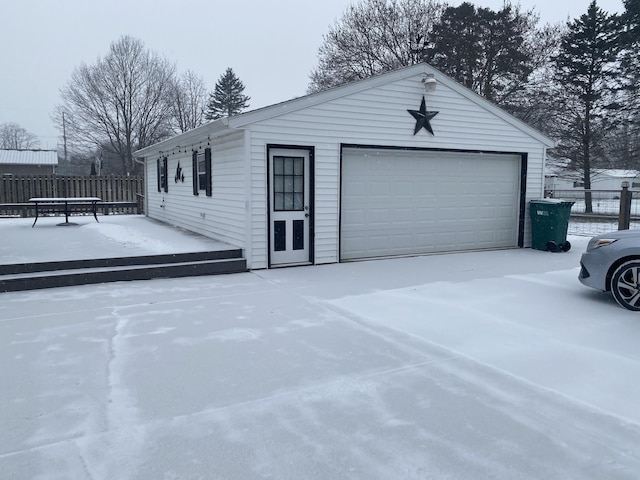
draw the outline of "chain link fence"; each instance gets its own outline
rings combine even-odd
[[[630,190],[626,189],[616,190],[575,190],[552,190],[545,193],[547,197],[575,202],[572,208],[569,224],[568,234],[590,236],[619,230],[621,226],[621,214],[623,230],[627,222],[629,229],[640,229],[640,190]]]

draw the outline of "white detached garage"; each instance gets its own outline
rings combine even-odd
[[[424,63],[316,94],[213,122],[135,153],[145,162],[147,216],[229,243],[244,250],[248,266],[253,269],[429,253],[530,246],[527,201],[543,196],[543,161],[553,141]],[[426,91],[425,85],[436,81],[436,91]]]

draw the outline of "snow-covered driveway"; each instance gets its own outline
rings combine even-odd
[[[475,479],[638,479],[640,462],[640,315],[619,308],[607,295],[584,288],[577,282],[577,262],[587,239],[573,238],[574,249],[564,255],[517,249],[263,271],[236,275],[123,283],[4,294],[0,295],[0,477],[21,479]]]

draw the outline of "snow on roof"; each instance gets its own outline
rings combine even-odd
[[[604,169],[602,170],[598,169],[597,172],[599,174],[604,175],[615,178],[637,178],[640,174],[637,170],[612,169]]]
[[[27,165],[58,165],[58,155],[56,150],[14,150],[0,149],[0,164]]]
[[[615,169],[592,169],[591,174],[592,178],[596,177],[621,178],[619,179],[632,178],[636,178],[640,177],[640,171],[635,170]],[[546,177],[562,177],[567,178],[582,177],[582,170],[566,170],[566,166],[559,164],[552,164],[548,162],[546,165],[545,174]]]

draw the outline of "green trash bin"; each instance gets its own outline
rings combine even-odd
[[[571,244],[566,240],[571,209],[575,202],[565,201],[553,199],[530,200],[530,212],[532,232],[532,248],[539,250],[546,251],[556,252],[560,251],[565,252],[571,249]]]

